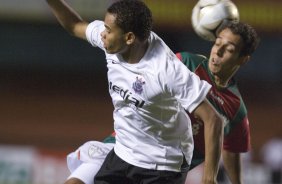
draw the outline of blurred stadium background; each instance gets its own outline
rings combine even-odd
[[[0,184],[56,184],[63,183],[68,174],[65,163],[65,155],[89,139],[101,140],[112,132],[112,105],[107,90],[106,69],[102,52],[85,42],[70,36],[60,27],[44,1],[28,0],[0,0],[0,7],[0,142]],[[261,37],[261,43],[250,61],[237,75],[242,94],[248,108],[252,137],[252,151],[244,155],[244,180],[248,183],[264,184],[273,183],[282,183],[281,175],[282,163],[282,69],[282,0],[232,0],[239,8],[241,21],[247,22],[257,29]],[[191,28],[190,15],[196,0],[145,0],[153,12],[155,22],[154,29],[167,43],[173,51],[188,51],[208,55],[211,44],[197,37]],[[105,9],[113,1],[107,0],[67,0],[86,19],[90,21],[94,17],[103,19]],[[200,183],[197,178],[199,167],[189,179],[190,184]],[[228,183],[224,174],[219,174],[220,183]],[[274,152],[265,154],[264,150],[271,151],[273,148]]]

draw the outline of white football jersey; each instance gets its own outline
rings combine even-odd
[[[180,171],[181,166],[184,154],[188,164],[190,164],[193,150],[193,140],[190,120],[185,110],[192,112],[205,98],[210,88],[208,83],[200,80],[198,76],[191,72],[175,55],[170,49],[155,33],[151,32],[149,39],[149,46],[145,54],[138,64],[130,64],[123,60],[122,56],[118,54],[108,54],[105,52],[108,70],[108,78],[109,92],[112,98],[114,109],[113,115],[114,119],[114,129],[116,133],[116,144],[114,148],[115,152],[120,158],[133,165],[144,168],[151,169],[175,171]],[[104,22],[100,21],[95,21],[88,25],[86,33],[88,41],[94,46],[97,46],[105,51],[101,38],[101,33],[104,29]]]

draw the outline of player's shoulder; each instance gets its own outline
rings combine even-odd
[[[85,29],[85,33],[84,33],[88,42],[92,44],[93,46],[97,46],[102,47],[103,45],[102,40],[101,42],[101,37],[100,33],[105,29],[104,26],[104,22],[99,20],[95,20],[92,22],[87,24],[87,27]]]
[[[86,33],[90,32],[88,33],[94,32],[92,31],[99,28],[100,29],[104,29],[104,22],[99,20],[95,20],[89,23],[87,23],[86,32]]]
[[[192,52],[183,51],[185,52],[180,52],[176,53],[176,55],[183,63],[184,64],[191,70],[195,70],[198,66],[202,64],[207,63],[208,60],[206,56],[200,54],[190,53]]]
[[[183,52],[177,52],[176,55],[180,60],[189,59],[198,60],[200,61],[207,60],[207,57],[201,54],[198,54],[185,51],[181,51]]]

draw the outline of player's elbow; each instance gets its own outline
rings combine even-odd
[[[223,134],[224,124],[223,118],[218,114],[215,116],[215,121],[217,122],[216,125],[219,132]]]
[[[221,137],[223,136],[223,132],[224,124],[223,119],[216,111],[212,111],[209,115],[209,128],[214,131],[214,134],[217,135],[221,136]]]
[[[195,116],[199,118],[204,122],[205,130],[205,131],[209,132],[208,134],[218,135],[222,136],[224,124],[223,122],[223,118],[221,116],[210,103],[206,100],[205,100],[195,109],[194,114]]]

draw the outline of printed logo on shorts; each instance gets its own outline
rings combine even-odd
[[[106,155],[107,153],[108,152],[104,149],[96,145],[91,145],[89,148],[88,153],[89,157],[94,158],[96,156],[102,155]]]
[[[145,81],[142,81],[142,78],[138,78],[138,77],[137,75],[136,80],[133,84],[132,87],[135,92],[136,93],[141,94],[143,91],[143,86],[145,83]]]

